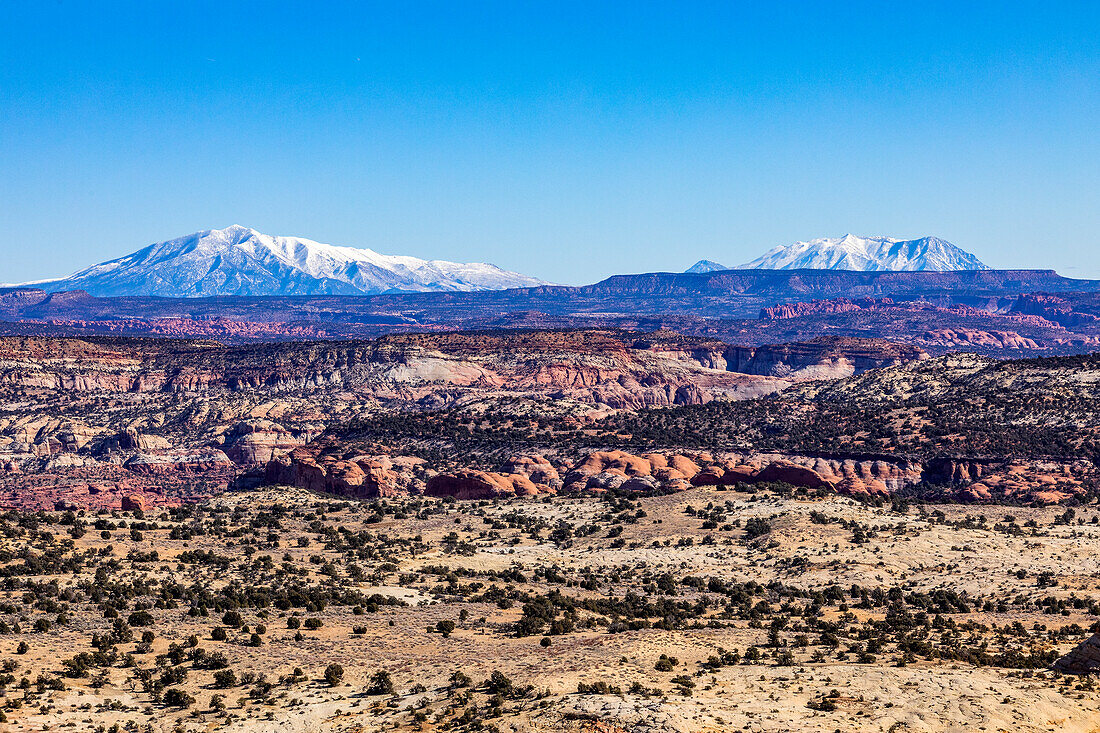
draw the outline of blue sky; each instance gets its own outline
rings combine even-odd
[[[737,265],[780,243],[843,233],[941,236],[1000,267],[1052,267],[1069,276],[1100,278],[1100,3],[499,2],[419,3],[58,2],[0,5],[0,283],[55,276],[191,231],[240,223],[265,231],[424,257],[487,261],[563,283],[593,282],[611,273],[683,269],[702,257]]]

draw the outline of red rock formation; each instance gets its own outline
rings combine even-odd
[[[700,467],[692,458],[681,455],[667,455],[654,453],[638,456],[620,451],[599,451],[576,463],[565,476],[564,483],[574,489],[587,488],[617,488],[626,484],[626,488],[641,489],[654,483],[661,485],[676,480],[687,481],[699,473]],[[628,479],[653,477],[654,482],[638,482],[628,483]]]
[[[1100,317],[1093,314],[1075,311],[1072,303],[1064,298],[1053,295],[1043,294],[1025,294],[1020,296],[1012,306],[1012,312],[1037,316],[1067,328],[1092,325],[1100,321]]]
[[[882,306],[889,306],[894,304],[893,300],[889,298],[876,299],[867,297],[853,300],[845,298],[839,298],[828,300],[816,300],[808,302],[785,303],[761,309],[759,316],[760,320],[781,320],[801,317],[809,315],[832,314],[872,309]]]
[[[95,333],[124,334],[176,338],[208,338],[221,340],[246,341],[295,339],[320,339],[337,338],[343,335],[343,330],[336,326],[330,327],[320,324],[245,321],[220,318],[201,320],[186,318],[155,318],[149,319],[120,318],[116,319],[49,319],[45,322],[54,327]]]
[[[425,495],[437,497],[452,497],[458,499],[486,499],[533,496],[543,493],[531,480],[521,474],[502,474],[473,470],[464,470],[453,473],[439,474],[430,478],[425,489]]]
[[[267,463],[263,479],[268,483],[294,486],[312,491],[359,498],[371,498],[397,496],[420,491],[414,471],[423,461],[414,457],[355,456],[345,460],[331,455],[322,455],[313,448],[307,446],[296,449],[287,455],[276,457]]]
[[[715,464],[706,467],[689,480],[692,486],[729,486],[741,483],[752,483],[755,479],[757,471],[752,466],[726,464],[726,465]]]
[[[142,494],[129,494],[121,498],[121,509],[124,511],[136,511],[134,510],[147,511],[150,509],[150,503]]]
[[[950,347],[977,346],[1004,349],[1032,350],[1041,348],[1040,344],[1033,339],[1024,337],[1015,331],[964,329],[934,329],[924,333],[921,337],[929,346]]]
[[[445,471],[424,480],[430,473],[418,458],[371,456],[344,457],[331,450],[338,444],[331,439],[294,450],[267,463],[266,482],[292,485],[319,492],[358,497],[392,496],[423,491],[428,495],[472,499],[508,498],[552,493],[560,487],[567,491],[622,489],[627,491],[680,490],[701,486],[779,482],[815,490],[830,490],[848,494],[888,496],[907,488],[926,484],[950,498],[967,501],[999,500],[1060,502],[1100,485],[1100,470],[1086,462],[1032,462],[989,459],[940,459],[924,462],[902,458],[817,457],[788,454],[727,454],[715,457],[703,452],[689,455],[656,453],[637,455],[621,451],[596,451],[577,461],[560,480],[554,466],[542,456],[516,456],[504,462],[495,473],[474,468]]]
[[[770,463],[753,477],[755,482],[780,482],[792,485],[811,489],[830,488],[834,487],[833,483],[826,480],[813,469],[783,461],[777,461]]]
[[[183,503],[198,501],[225,490],[232,476],[233,469],[190,474],[174,473],[147,475],[136,475],[118,465],[69,468],[62,472],[49,471],[20,475],[15,481],[0,477],[0,507],[25,511],[48,510],[59,506],[92,510],[121,508],[125,497],[141,496],[146,508],[161,506],[178,506]]]
[[[508,474],[520,474],[526,476],[535,484],[539,484],[556,489],[563,484],[558,470],[544,457],[540,455],[524,455],[511,457],[500,466],[497,473]]]
[[[763,308],[760,313],[760,320],[783,320],[811,316],[828,315],[861,311],[936,311],[969,319],[984,320],[994,315],[1017,323],[1046,328],[1060,328],[1061,319],[1069,319],[1064,325],[1078,325],[1096,320],[1095,316],[1078,320],[1071,317],[1072,308],[1065,299],[1046,295],[1025,295],[1019,297],[1009,313],[998,313],[962,304],[938,306],[922,301],[896,302],[890,298],[862,298],[853,300],[845,298],[781,304]]]

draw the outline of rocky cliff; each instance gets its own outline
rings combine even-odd
[[[723,353],[729,370],[743,373],[774,376],[792,379],[830,379],[849,376],[866,371],[930,358],[928,354],[917,346],[891,343],[876,339],[865,339],[846,337],[825,336],[806,342],[751,347],[731,346]]]
[[[722,396],[755,396],[785,386],[783,382],[719,373],[691,357],[696,351],[707,353],[710,343],[680,351],[636,347],[636,335],[605,331],[511,332],[496,334],[422,334],[386,337],[375,341],[322,342],[225,347],[207,342],[153,342],[138,340],[0,339],[0,387],[128,394],[163,393],[198,394],[263,392],[272,395],[312,392],[337,388],[385,402],[414,403],[425,399],[449,401],[469,392],[506,390],[545,393],[618,408],[696,403]]]

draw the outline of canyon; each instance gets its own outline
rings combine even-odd
[[[930,452],[915,421],[927,422],[920,409],[893,403],[920,394],[964,402],[999,391],[998,362],[977,355],[934,358],[916,346],[873,339],[826,336],[804,342],[748,347],[666,331],[644,333],[612,329],[394,334],[371,340],[280,342],[243,345],[180,339],[0,337],[0,499],[6,506],[112,508],[125,500],[174,505],[240,486],[279,483],[361,499],[413,494],[470,498],[600,490],[666,491],[701,485],[784,483],[809,489],[870,496],[923,493],[965,501],[1066,501],[1087,496],[1097,483],[1086,455],[1031,455],[942,443]],[[854,436],[830,443],[821,437],[846,425],[871,426],[884,415],[901,442],[885,444]],[[691,409],[710,412],[686,419],[697,428],[653,440],[643,437],[660,425]],[[584,475],[584,465],[605,450],[620,450],[626,463]],[[810,427],[791,422],[803,414],[831,422],[808,439]],[[872,405],[882,405],[871,413],[831,413],[835,406]],[[1058,367],[1036,367],[1051,395]],[[1079,364],[1075,384],[1070,395],[1089,383]],[[650,467],[642,471],[629,456],[649,456]],[[649,451],[630,451],[641,440],[651,440]],[[723,434],[727,442],[699,450]],[[995,381],[979,388],[982,373]]]

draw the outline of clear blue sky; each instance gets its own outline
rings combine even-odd
[[[265,231],[424,257],[488,261],[564,283],[592,282],[612,273],[683,269],[702,257],[736,265],[779,243],[842,234],[940,235],[1000,267],[1053,267],[1070,276],[1100,276],[1100,3],[1018,3],[516,2],[388,3],[80,2],[48,1],[0,3],[0,283],[55,276],[191,231],[240,223]]]

